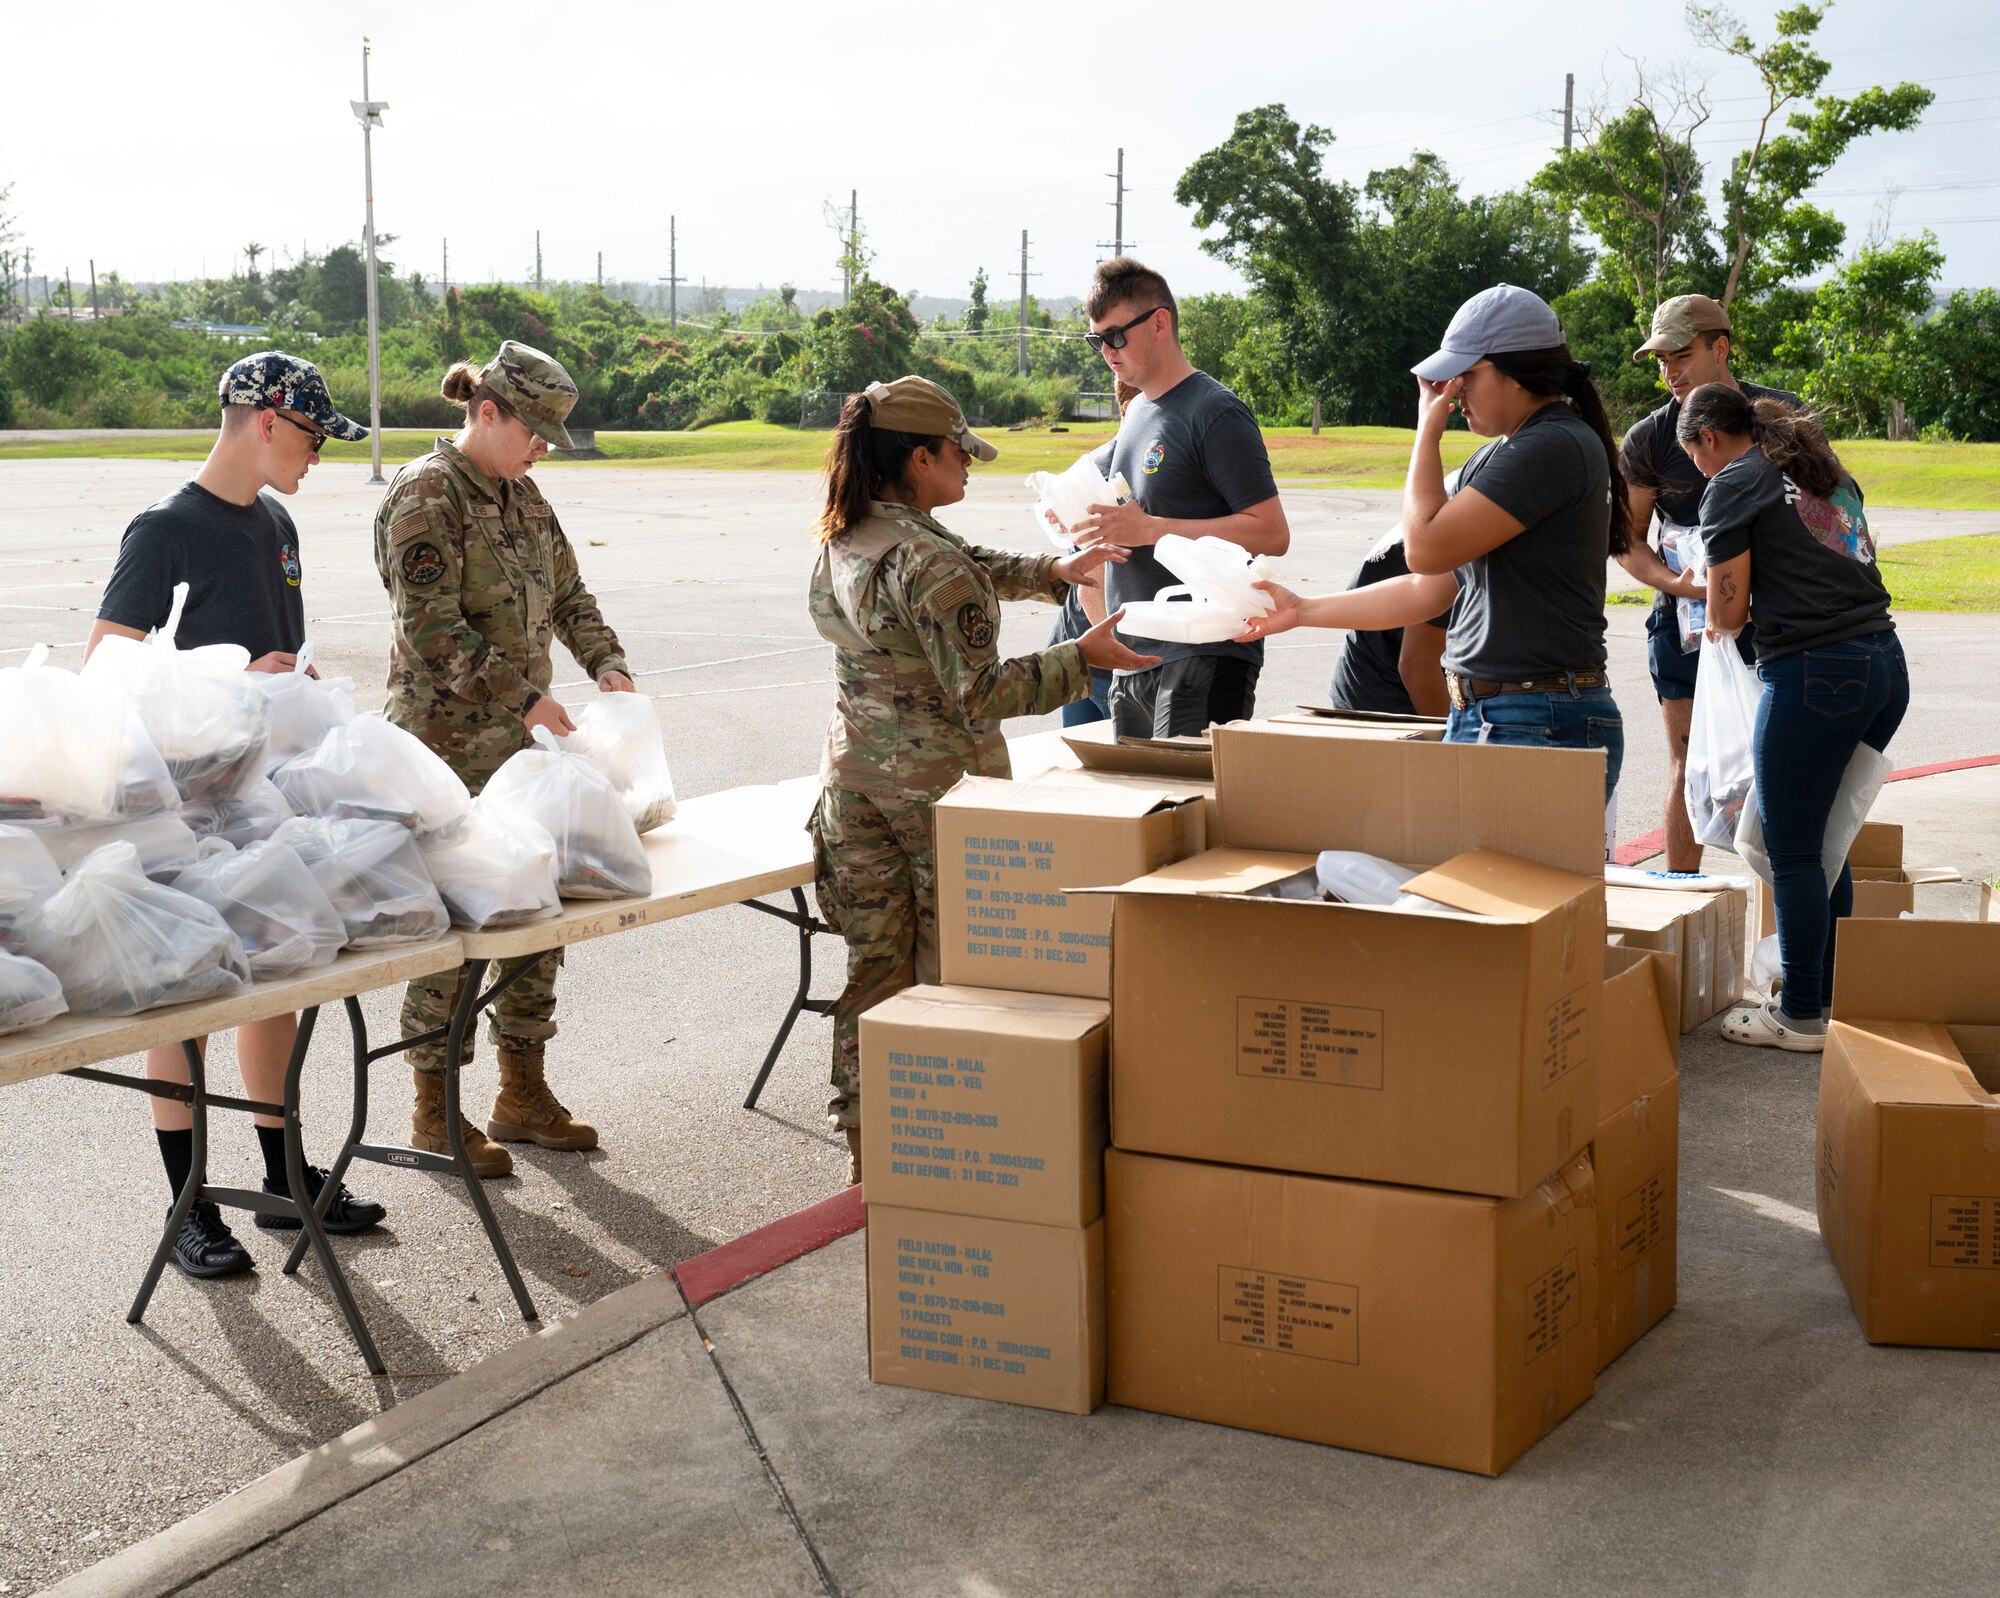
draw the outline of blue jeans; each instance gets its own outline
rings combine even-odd
[[[1093,668],[1090,672],[1090,691],[1086,698],[1064,705],[1061,709],[1061,725],[1065,727],[1085,725],[1110,719],[1108,696],[1112,680],[1112,672]]]
[[[1451,711],[1445,735],[1446,742],[1502,744],[1550,748],[1601,748],[1607,752],[1606,804],[1619,781],[1624,743],[1622,717],[1608,686],[1549,693],[1499,694]]]
[[[1852,912],[1852,877],[1845,864],[1830,895],[1826,890],[1823,862],[1825,829],[1848,764],[1861,743],[1883,753],[1907,710],[1910,697],[1908,667],[1898,636],[1891,631],[1789,655],[1758,667],[1765,688],[1759,701],[1754,744],[1756,795],[1771,869],[1783,974],[1782,1011],[1795,1019],[1816,1020],[1831,999],[1837,920]]]

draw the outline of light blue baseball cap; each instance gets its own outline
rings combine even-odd
[[[1491,353],[1546,349],[1565,342],[1560,320],[1546,301],[1528,289],[1501,283],[1476,295],[1461,306],[1448,326],[1438,351],[1410,369],[1417,376],[1431,382],[1443,382],[1460,375]]]

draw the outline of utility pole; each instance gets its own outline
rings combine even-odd
[[[850,302],[857,270],[858,218],[858,190],[850,189],[850,204],[847,257],[844,273],[843,305]]]
[[[603,288],[603,270],[602,251],[598,250],[597,257],[596,288],[601,295]]]
[[[371,483],[383,484],[380,405],[379,310],[376,239],[373,208],[372,155],[372,128],[382,125],[380,113],[388,108],[387,102],[374,102],[369,96],[369,59],[371,52],[368,36],[363,37],[363,99],[349,103],[363,130],[366,201],[366,240],[368,347],[370,394]]]
[[[23,258],[23,324],[32,316],[32,246],[24,247]]]
[[[97,288],[94,264],[94,257],[89,261],[91,288],[91,302],[93,317],[93,325],[97,322],[99,315],[99,310]]]
[[[75,318],[74,314],[75,310],[73,286],[70,270],[66,266],[65,270],[66,308],[68,319],[73,322]]]
[[[669,291],[669,312],[670,328],[677,328],[677,288],[682,279],[678,273],[677,264],[677,217],[670,214],[670,271],[665,280]]]
[[[1021,237],[1021,264],[1018,275],[1020,281],[1017,338],[1017,367],[1019,375],[1026,376],[1028,372],[1028,340],[1027,333],[1029,261],[1029,233],[1024,227]]]
[[[1113,259],[1124,255],[1123,209],[1126,190],[1124,178],[1124,152],[1121,146],[1117,153],[1117,171],[1107,175],[1115,178],[1114,217],[1114,238],[1111,245]]]
[[[540,232],[537,228],[535,235],[535,286],[538,293],[543,289],[543,263]]]
[[[447,238],[442,241],[442,260],[441,297],[448,293],[450,285],[449,272],[449,247]]]
[[[1571,152],[1573,141],[1573,121],[1574,73],[1567,73],[1565,77],[1565,101],[1563,111],[1563,126],[1564,132],[1563,147],[1566,154]]]

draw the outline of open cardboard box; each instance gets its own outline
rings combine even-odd
[[[1816,1197],[1820,1229],[1869,1342],[2000,1350],[2000,980],[2000,925],[1957,921],[1857,919],[1840,931],[1833,1020],[1821,1066],[1816,1145]]]
[[[1957,882],[1964,879],[1957,869],[1946,866],[1911,866],[1904,863],[1904,828],[1898,823],[1867,822],[1861,826],[1847,857],[1854,887],[1853,917],[1891,919],[1915,911],[1915,887],[1920,884]],[[1776,933],[1775,902],[1770,885],[1759,881],[1759,939]]]
[[[1200,854],[1095,896],[1114,896],[1112,1140],[1120,1149],[1513,1198],[1527,1192],[1590,1140],[1598,1121],[1596,1038],[1605,942],[1603,878],[1479,849],[1447,857],[1407,883],[1407,891],[1451,907],[1434,915],[1271,895],[1313,872],[1310,857],[1225,848]]]
[[[1614,947],[1606,952],[1599,1076],[1599,1123],[1592,1150],[1598,1199],[1598,1369],[1606,1368],[1673,1308],[1677,1300],[1678,1062],[1679,979],[1672,956]]]
[[[1310,729],[1320,733],[1392,741],[1439,741],[1443,738],[1448,719],[1407,714],[1351,710],[1321,705],[1301,705],[1292,711],[1279,713],[1268,719],[1280,724]]]
[[[1076,782],[1076,774],[1047,773],[1026,783],[968,775],[937,801],[933,809],[938,901],[940,979],[947,984],[1107,999],[1110,989],[1110,904],[1069,891],[1078,887],[1121,882],[1204,848],[1206,796],[1198,792],[1172,792],[1150,783]]]
[[[1061,738],[1085,770],[1170,778],[1208,783],[1213,781],[1212,748],[1206,736],[1159,739],[1117,736],[1108,720],[1062,731]]]

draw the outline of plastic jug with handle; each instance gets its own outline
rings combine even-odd
[[[1187,586],[1197,597],[1240,614],[1246,621],[1250,616],[1266,614],[1274,608],[1272,597],[1253,586],[1259,581],[1271,576],[1266,562],[1233,542],[1209,535],[1196,539],[1169,534],[1160,538],[1153,548],[1157,559]]]
[[[1074,541],[1069,530],[1088,515],[1091,505],[1122,504],[1131,499],[1131,491],[1121,472],[1108,479],[1098,470],[1090,454],[1084,454],[1060,475],[1039,471],[1028,475],[1024,483],[1038,495],[1033,511],[1038,526],[1060,548],[1067,551]]]
[[[1128,636],[1162,642],[1193,644],[1221,642],[1237,637],[1247,625],[1248,616],[1231,606],[1217,604],[1194,595],[1187,586],[1179,585],[1160,590],[1152,600],[1125,603],[1117,631]]]

